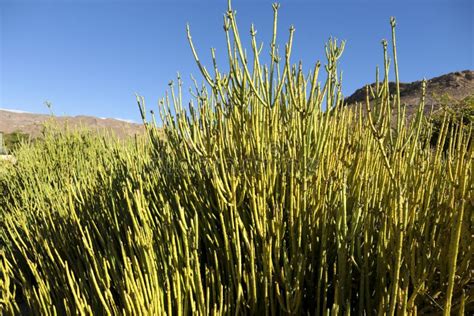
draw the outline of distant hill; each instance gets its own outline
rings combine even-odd
[[[442,95],[446,94],[450,96],[453,100],[458,101],[474,94],[474,70],[466,70],[459,72],[454,72],[430,79],[427,82],[426,104],[425,111],[429,112],[432,105],[435,110],[440,107],[439,99]],[[109,118],[104,119],[90,116],[77,116],[73,117],[65,116],[60,116],[53,118],[58,122],[60,126],[68,126],[72,128],[83,127],[93,130],[112,132],[122,138],[145,132],[142,124],[135,123]],[[6,134],[17,132],[28,134],[34,137],[40,136],[43,129],[43,124],[52,118],[50,115],[27,113],[11,110],[4,110],[0,109],[0,131]],[[410,116],[416,111],[416,106],[420,100],[422,89],[422,81],[407,83],[400,83],[401,102],[408,105],[407,111],[407,115]],[[365,87],[357,90],[350,96],[345,99],[345,104],[349,106],[356,104],[358,102],[365,102]],[[395,91],[395,83],[391,82],[389,85],[391,93]]]
[[[58,116],[53,117],[49,115],[28,113],[12,110],[0,109],[0,132],[7,134],[18,132],[28,134],[34,137],[40,136],[43,129],[43,124],[52,119],[58,123],[62,127],[68,126],[70,128],[75,129],[79,127],[101,132],[111,132],[122,139],[131,136],[143,133],[144,129],[143,125],[137,123],[129,122],[117,119],[105,118],[100,118],[89,116]]]
[[[474,94],[474,70],[467,70],[463,71],[450,73],[427,80],[425,107],[425,113],[429,113],[432,105],[435,112],[440,106],[439,98],[446,93],[453,101],[459,101]],[[400,89],[401,103],[407,105],[407,117],[416,112],[416,106],[419,104],[422,93],[422,80],[409,83],[400,83]],[[364,87],[357,90],[350,96],[345,99],[345,104],[349,106],[361,102],[365,102],[366,98],[366,89]],[[392,94],[395,92],[396,86],[395,82],[389,82],[389,88]],[[375,86],[374,82],[371,86]]]

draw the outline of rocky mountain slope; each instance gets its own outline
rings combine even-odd
[[[433,78],[427,81],[427,87],[425,111],[429,112],[432,105],[435,110],[440,106],[439,101],[440,96],[447,94],[454,100],[458,101],[474,94],[474,70],[466,70],[459,72],[454,72]],[[71,128],[83,127],[94,130],[112,132],[122,138],[144,132],[144,128],[141,124],[133,123],[115,119],[105,119],[87,116],[78,116],[72,117],[60,116],[53,119],[61,126],[67,126]],[[6,133],[19,132],[29,134],[34,137],[40,136],[43,129],[43,124],[52,118],[48,115],[2,110],[0,108],[0,132]],[[418,81],[410,83],[400,83],[401,102],[410,106],[407,109],[407,115],[409,116],[416,111],[416,106],[420,100],[422,89],[422,81]],[[345,99],[345,103],[350,106],[360,102],[365,102],[365,87],[355,91],[352,95]],[[390,83],[390,90],[395,92],[395,83]]]
[[[0,109],[0,132],[7,134],[15,132],[19,132],[28,134],[34,137],[40,136],[43,129],[44,123],[52,120],[62,127],[66,127],[73,129],[80,128],[84,128],[101,132],[111,132],[121,138],[135,135],[144,132],[144,127],[140,124],[115,119],[105,118],[106,119],[88,116],[77,116],[73,117],[67,116],[63,116],[53,117],[49,115],[28,113]]]
[[[454,101],[458,101],[474,94],[474,70],[466,70],[464,71],[450,73],[427,80],[425,106],[425,113],[430,112],[432,105],[435,112],[440,106],[440,97],[446,94]],[[416,111],[416,106],[419,104],[422,93],[422,80],[409,83],[400,83],[400,89],[401,103],[407,105],[407,117]],[[365,102],[366,98],[366,89],[364,87],[357,90],[350,96],[345,99],[346,105],[353,105],[359,102]],[[389,82],[389,88],[392,94],[395,92],[396,86],[394,82]],[[375,86],[375,84],[370,85]]]

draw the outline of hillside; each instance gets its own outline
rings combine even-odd
[[[49,120],[53,120],[63,127],[67,126],[73,129],[82,127],[88,129],[102,132],[106,131],[111,132],[121,138],[135,135],[143,132],[143,126],[140,124],[115,119],[105,118],[106,119],[88,116],[63,116],[53,117],[49,115],[28,113],[15,111],[5,110],[0,109],[0,132],[7,134],[15,132],[19,132],[31,135],[32,137],[36,137],[40,136],[43,129],[43,124]]]
[[[453,100],[458,101],[474,94],[474,71],[469,70],[458,72],[454,72],[427,80],[427,88],[425,112],[429,112],[432,105],[435,111],[440,106],[439,97],[445,94],[449,95]],[[58,122],[60,126],[67,126],[72,128],[83,127],[93,130],[112,132],[122,138],[140,133],[144,130],[141,124],[128,122],[116,119],[112,119],[108,118],[104,119],[90,116],[61,116],[53,118]],[[16,132],[26,133],[34,137],[40,136],[44,123],[52,118],[51,116],[42,114],[25,113],[0,109],[0,131],[6,134]],[[416,106],[419,102],[422,90],[422,80],[409,83],[400,83],[401,102],[408,105],[407,112],[408,117],[416,111]],[[361,102],[365,102],[365,87],[362,87],[345,99],[345,103],[349,106]],[[389,85],[391,91],[395,91],[395,83],[391,82]]]
[[[435,111],[440,107],[440,97],[446,94],[455,101],[459,101],[474,94],[474,70],[465,70],[458,72],[454,72],[443,75],[427,80],[425,107],[425,113],[428,113],[432,106]],[[407,112],[409,118],[416,110],[416,105],[418,105],[422,94],[422,80],[409,83],[400,83],[400,89],[401,103],[408,105]],[[354,92],[353,94],[345,99],[345,103],[349,106],[361,102],[365,102],[366,96],[366,89],[363,87]],[[389,88],[392,94],[396,89],[395,82],[389,82]],[[376,86],[373,82],[370,86]]]

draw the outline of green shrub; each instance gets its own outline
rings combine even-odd
[[[4,134],[4,145],[6,148],[8,152],[12,152],[16,150],[22,142],[27,142],[30,140],[30,136],[28,134],[20,132],[12,132],[14,133],[10,133]]]
[[[137,98],[149,133],[144,137],[125,142],[92,134],[47,132],[44,142],[22,145],[16,152],[18,162],[1,175],[7,191],[0,198],[0,313],[73,314],[324,314],[329,313],[396,314],[460,313],[472,306],[471,282],[473,183],[471,129],[455,128],[444,151],[449,117],[442,123],[438,145],[432,150],[428,140],[433,128],[423,128],[423,102],[418,109],[418,117],[407,126],[400,109],[395,130],[391,128],[391,100],[389,96],[387,46],[384,42],[386,77],[376,88],[376,109],[367,102],[366,109],[342,107],[341,81],[336,67],[344,46],[331,39],[327,45],[326,83],[318,83],[319,63],[306,75],[301,66],[291,65],[292,28],[281,66],[275,45],[278,5],[274,6],[275,19],[270,66],[259,64],[259,49],[252,31],[252,59],[248,59],[239,39],[234,12],[229,8],[224,22],[229,46],[230,72],[222,74],[216,66],[214,78],[200,63],[189,35],[191,46],[208,86],[197,88],[195,103],[186,111],[181,103],[181,80],[160,103],[159,113],[166,137],[162,138],[156,125],[147,121],[143,98]],[[395,107],[401,107],[396,97]]]
[[[450,123],[448,131],[448,137],[461,125],[465,132],[467,133],[469,128],[474,122],[474,95],[469,96],[459,101],[452,99],[449,95],[445,95],[439,98],[440,105],[441,105],[439,110],[431,114],[427,119],[433,128],[432,136],[430,142],[435,147],[438,141],[445,116],[450,117]]]

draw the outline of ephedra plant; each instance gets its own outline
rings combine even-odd
[[[224,19],[228,51],[229,72],[220,72],[213,53],[213,76],[199,59],[188,29],[189,42],[206,84],[196,87],[196,97],[187,108],[183,105],[180,79],[160,103],[159,114],[163,126],[147,121],[144,99],[138,98],[147,136],[123,144],[110,138],[81,133],[50,132],[43,142],[23,146],[16,152],[18,163],[7,167],[0,180],[6,193],[0,200],[0,310],[3,314],[25,312],[40,314],[202,314],[388,314],[467,313],[472,307],[472,250],[473,170],[472,125],[450,128],[451,117],[445,116],[434,147],[431,143],[432,126],[423,119],[423,94],[415,118],[407,120],[398,89],[389,91],[389,48],[384,40],[384,78],[367,89],[367,103],[345,107],[337,65],[345,44],[330,40],[326,47],[326,65],[317,64],[305,74],[302,64],[291,64],[293,27],[281,57],[276,46],[278,5],[274,5],[274,20],[269,65],[260,64],[261,49],[251,28],[251,59],[240,41],[235,14],[230,5]],[[392,19],[392,62],[398,84],[394,18]],[[318,80],[319,71],[327,73],[324,84]]]

